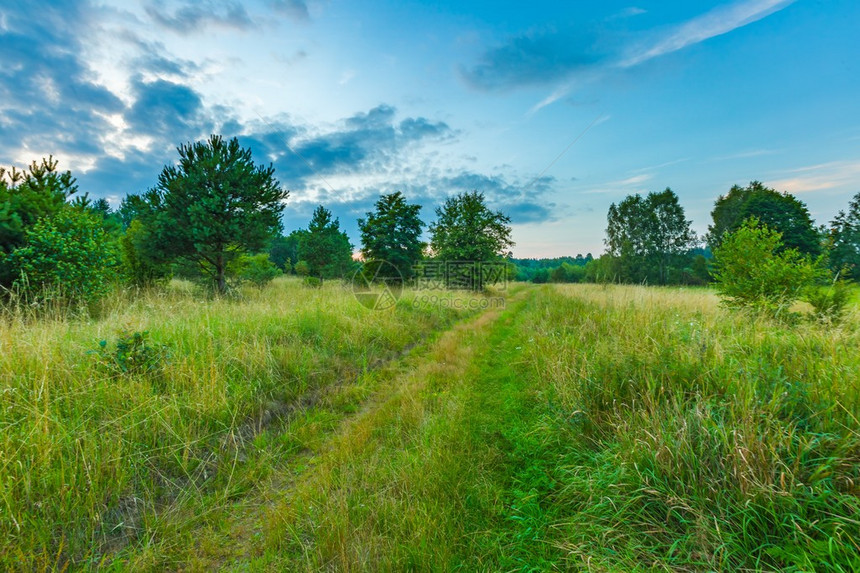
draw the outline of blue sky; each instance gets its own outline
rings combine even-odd
[[[50,153],[77,176],[82,191],[114,201],[152,186],[163,165],[176,160],[176,145],[215,133],[239,137],[259,162],[272,162],[283,185],[292,191],[283,216],[287,231],[306,225],[315,204],[331,207],[357,245],[356,219],[369,210],[379,194],[399,190],[422,205],[425,222],[433,220],[433,208],[451,194],[476,189],[513,219],[516,256],[551,256],[602,251],[607,207],[629,194],[674,189],[698,232],[705,233],[715,198],[735,184],[758,180],[806,201],[817,223],[827,223],[860,189],[860,4],[854,0],[786,0],[543,2],[444,2],[304,0],[236,0],[50,1],[37,4],[4,0],[0,5],[0,165],[23,165]]]

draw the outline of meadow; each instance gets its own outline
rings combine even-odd
[[[856,304],[840,325],[803,321],[793,325],[726,310],[709,289],[584,285],[516,285],[474,299],[506,304],[452,304],[467,295],[448,293],[431,303],[408,291],[391,311],[369,311],[337,282],[313,290],[286,278],[231,298],[202,300],[185,284],[141,295],[116,294],[93,319],[43,318],[8,311],[0,323],[0,568],[11,570],[455,570],[508,571],[753,570],[850,571],[860,569],[860,316]]]

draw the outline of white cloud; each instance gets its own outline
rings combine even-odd
[[[645,185],[654,178],[654,173],[640,173],[623,179],[608,182],[601,184],[594,188],[584,191],[585,194],[611,194],[616,195],[646,192]]]
[[[628,178],[614,183],[615,186],[635,186],[640,185],[652,179],[654,174],[640,174]]]
[[[724,156],[715,157],[710,161],[721,161],[751,158],[774,155],[780,152],[779,151],[770,149],[755,149],[750,151],[741,152]]]
[[[638,16],[647,13],[647,10],[635,6],[633,7],[629,7],[625,9],[619,13],[619,17],[625,18]]]
[[[621,62],[621,67],[632,67],[657,57],[678,51],[687,47],[727,33],[762,19],[793,4],[796,0],[746,0],[728,5],[718,7],[683,24],[668,36]]]
[[[356,77],[357,73],[353,70],[349,69],[351,70],[346,70],[342,73],[338,82],[339,85],[343,86],[347,84]]]
[[[771,186],[780,191],[787,191],[791,193],[801,193],[846,188],[860,189],[860,160],[840,161],[821,164],[795,169],[787,172],[784,178],[771,182]]]
[[[549,106],[567,95],[571,90],[571,84],[565,84],[554,91],[548,96],[536,104],[527,112],[527,116],[530,116],[545,107]]]
[[[622,69],[634,67],[652,59],[675,52],[717,36],[723,35],[742,27],[760,20],[793,4],[798,0],[741,0],[728,5],[721,6],[685,22],[657,41],[641,44],[631,54],[602,70],[594,71],[591,79],[595,79],[613,67]],[[554,90],[551,94],[533,106],[527,114],[529,116],[565,97],[574,89],[573,82],[567,82]],[[621,14],[636,15],[646,12],[638,8],[629,8]]]

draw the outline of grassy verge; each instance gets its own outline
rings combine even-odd
[[[117,553],[168,553],[206,520],[222,520],[235,502],[249,494],[308,443],[303,437],[337,425],[325,415],[299,417],[329,389],[351,382],[473,311],[440,304],[414,303],[408,293],[392,312],[372,312],[358,304],[348,290],[334,284],[311,290],[284,278],[262,292],[251,288],[238,300],[199,301],[190,293],[178,288],[137,298],[108,301],[103,318],[93,321],[57,320],[30,321],[19,315],[0,318],[0,482],[0,569],[17,570],[108,565]],[[352,396],[341,397],[343,411],[354,409],[364,395],[359,387]],[[267,430],[287,423],[292,430],[283,436]],[[142,340],[118,335],[120,330],[148,334]]]

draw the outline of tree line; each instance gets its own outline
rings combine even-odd
[[[829,225],[816,227],[805,204],[789,193],[782,193],[754,181],[744,187],[736,185],[715,201],[708,232],[702,238],[696,235],[675,192],[668,188],[661,192],[631,195],[611,205],[607,213],[606,252],[598,258],[584,257],[534,260],[512,259],[520,279],[535,282],[611,282],[665,285],[669,284],[704,285],[714,281],[717,261],[713,257],[728,236],[739,231],[749,220],[779,235],[777,254],[792,250],[829,270],[831,275],[846,279],[860,279],[860,192],[851,200],[847,210],[840,211]]]
[[[429,225],[420,219],[420,206],[409,202],[400,192],[381,195],[371,211],[357,221],[361,235],[360,260],[353,259],[354,247],[335,216],[321,204],[314,211],[307,227],[282,234],[281,215],[290,193],[279,184],[273,167],[254,163],[250,150],[241,147],[237,139],[212,138],[179,146],[177,163],[162,168],[155,185],[144,193],[126,196],[116,211],[103,199],[93,201],[80,191],[70,171],[61,172],[53,157],[34,162],[26,170],[0,170],[0,292],[19,294],[32,300],[52,297],[91,302],[106,294],[117,280],[136,286],[157,285],[174,276],[196,279],[224,294],[230,282],[247,281],[260,285],[285,272],[304,276],[309,283],[346,277],[362,267],[381,280],[393,274],[410,281],[422,261],[507,261],[507,278],[537,282],[602,282],[705,285],[720,275],[715,255],[729,236],[740,231],[750,220],[779,236],[774,256],[793,251],[841,278],[857,278],[860,270],[860,193],[827,226],[815,227],[805,204],[789,193],[781,193],[755,181],[744,187],[735,186],[716,200],[706,236],[697,237],[674,190],[630,195],[607,210],[606,252],[596,259],[590,254],[552,259],[513,259],[510,218],[487,207],[483,194],[473,190],[449,198],[435,210],[436,220]],[[421,240],[427,230],[430,242]]]
[[[232,282],[244,280],[261,285],[285,271],[305,276],[311,285],[326,279],[347,277],[363,266],[410,280],[418,264],[424,260],[485,262],[501,260],[513,245],[509,217],[488,207],[482,192],[464,192],[449,198],[435,210],[436,220],[428,226],[419,216],[421,206],[409,202],[400,192],[381,195],[371,212],[358,221],[361,234],[361,260],[353,260],[354,247],[332,212],[320,204],[314,211],[306,229],[297,229],[284,236],[281,217],[289,193],[277,180],[273,166],[256,164],[249,149],[241,147],[236,138],[228,140],[214,134],[208,140],[179,145],[177,163],[162,168],[155,185],[144,193],[127,195],[116,211],[103,199],[93,201],[80,192],[70,171],[61,172],[52,156],[21,170],[0,170],[0,293],[7,298],[14,296],[36,303],[49,299],[88,304],[105,295],[117,281],[140,287],[158,285],[176,276],[200,280],[222,295]],[[427,228],[429,244],[420,239]]]

